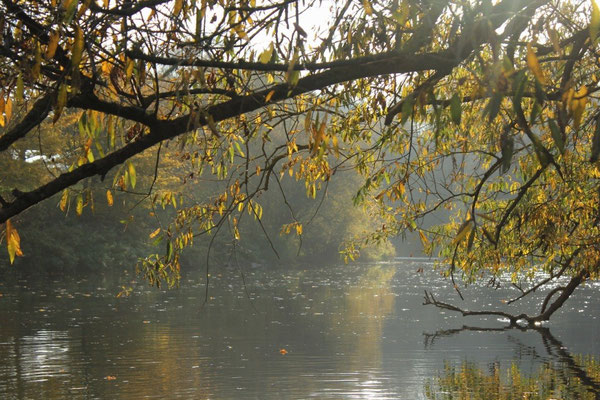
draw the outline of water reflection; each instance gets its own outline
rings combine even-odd
[[[446,362],[444,370],[433,379],[427,380],[423,390],[430,400],[463,398],[475,400],[482,399],[569,399],[600,399],[600,358],[589,355],[583,356],[570,354],[564,344],[554,336],[548,328],[536,328],[527,331],[539,333],[546,352],[546,357],[529,348],[528,354],[539,361],[539,366],[526,372],[514,361],[504,365],[499,362],[494,362],[484,368],[473,362],[465,361],[457,365]],[[465,332],[508,332],[519,327],[495,328],[483,328],[464,326],[462,328],[438,331],[434,334],[425,334],[426,346],[431,347],[439,338],[452,336]],[[519,347],[529,347],[517,342]]]
[[[505,389],[512,366],[520,372],[522,380],[534,382],[537,373],[553,367],[558,376],[568,376],[583,382],[560,351],[566,346],[584,356],[570,358],[597,383],[598,338],[600,309],[594,299],[597,288],[587,287],[556,320],[551,338],[533,332],[464,330],[451,332],[465,321],[460,317],[422,306],[424,289],[434,289],[441,295],[454,296],[452,288],[422,260],[382,264],[285,271],[256,268],[245,271],[246,287],[239,276],[239,270],[224,268],[211,277],[210,302],[204,305],[204,280],[190,275],[179,290],[163,292],[137,285],[131,297],[115,299],[116,292],[91,282],[18,283],[11,286],[0,282],[0,399],[176,398],[219,399],[256,398],[266,399],[299,398],[415,399],[442,398],[443,392],[461,388],[447,386],[463,375],[470,385],[489,386],[496,373]],[[499,291],[484,294],[477,289],[471,302],[485,300],[488,308],[507,296]],[[436,333],[423,342],[423,331]],[[552,341],[559,336],[564,346]],[[498,326],[498,321],[490,320],[488,324]],[[415,272],[424,267],[424,274]]]

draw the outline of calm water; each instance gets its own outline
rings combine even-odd
[[[213,268],[209,302],[203,307],[205,290],[202,278],[188,278],[178,290],[160,291],[137,285],[129,297],[115,298],[118,287],[89,282],[32,284],[26,282],[0,283],[0,399],[131,399],[154,398],[224,399],[299,399],[303,398],[400,399],[501,398],[600,398],[600,285],[585,286],[554,318],[545,331],[486,331],[478,328],[502,328],[502,321],[469,319],[422,305],[424,289],[432,289],[439,297],[467,307],[495,308],[516,292],[475,286],[464,291],[466,299],[463,303],[426,260],[400,260],[394,263],[346,266],[291,271],[260,268],[245,269],[245,288],[237,268]]]

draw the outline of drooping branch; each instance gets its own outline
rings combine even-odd
[[[150,133],[112,153],[91,163],[83,165],[30,192],[24,193],[7,206],[0,209],[0,223],[68,187],[86,178],[97,175],[105,175],[110,169],[162,141],[174,138],[197,127],[193,122],[196,117],[198,126],[203,126],[207,124],[206,116],[210,115],[215,122],[217,122],[256,110],[268,104],[297,96],[315,90],[346,81],[372,76],[426,69],[434,69],[446,65],[448,54],[440,53],[418,55],[411,58],[404,55],[388,60],[370,63],[361,68],[346,67],[340,70],[331,70],[300,79],[296,87],[290,89],[289,84],[283,83],[247,96],[241,96],[210,107],[201,112],[197,110],[194,114],[188,114],[169,121],[160,120],[140,108],[125,106],[102,100],[92,94],[83,93],[69,100],[69,106],[78,108],[95,110],[143,123],[150,128]],[[265,100],[272,91],[269,102]]]
[[[509,320],[511,325],[517,324],[517,321],[528,318],[526,314],[513,315],[505,312],[499,311],[473,311],[465,310],[461,308],[448,303],[442,302],[436,299],[431,292],[425,291],[425,299],[423,305],[433,305],[439,308],[460,313],[464,316],[496,316],[505,318]]]
[[[568,258],[564,263],[558,273],[551,273],[549,277],[536,284],[526,291],[522,291],[521,295],[518,296],[508,301],[507,304],[511,304],[523,298],[539,289],[553,280],[560,278],[570,266],[575,257],[581,252],[581,248],[577,248]],[[542,304],[542,313],[545,309],[545,306]]]
[[[360,79],[395,74],[424,71],[435,71],[451,69],[467,57],[482,40],[480,36],[474,35],[480,29],[499,26],[514,16],[514,13],[530,3],[526,1],[505,0],[492,7],[487,24],[478,23],[456,39],[455,44],[444,50],[419,54],[404,51],[383,53],[364,60],[359,69],[354,65],[343,66],[330,69],[301,78],[294,87],[287,83],[277,84],[244,96],[239,96],[204,109],[196,110],[172,120],[160,120],[154,115],[146,112],[143,108],[123,105],[104,100],[87,90],[69,100],[68,107],[95,110],[145,124],[149,129],[149,133],[96,161],[80,166],[29,192],[22,193],[7,205],[0,209],[0,223],[41,201],[84,179],[97,175],[103,176],[113,167],[165,140],[173,138],[207,124],[209,115],[215,123],[259,109],[265,106],[337,84]],[[16,5],[9,0],[2,0],[7,7]],[[35,29],[40,29],[40,25],[31,25]],[[545,1],[536,1],[537,6]]]
[[[587,278],[588,274],[587,270],[583,270],[569,280],[567,286],[557,288],[548,293],[542,305],[540,314],[533,316],[523,313],[516,315],[500,311],[485,310],[481,311],[470,311],[454,305],[437,300],[432,293],[425,291],[424,305],[433,305],[439,308],[460,313],[464,316],[497,316],[505,318],[509,320],[511,325],[515,325],[521,320],[526,321],[530,328],[540,322],[549,320],[553,313],[557,311],[568,299],[579,285]],[[560,296],[549,306],[547,306],[553,296],[560,291]]]
[[[552,291],[548,294],[544,302],[541,314],[531,319],[530,323],[533,322],[549,320],[552,314],[562,306],[580,284],[587,278],[589,274],[586,270],[582,270],[576,276],[572,277],[568,284],[563,288],[562,288],[560,296],[551,304],[546,308],[549,301],[556,292]]]
[[[495,234],[495,242],[498,243],[500,238],[501,231],[507,222],[513,211],[517,206],[525,195],[529,189],[535,182],[540,177],[547,167],[547,164],[540,167],[536,172],[520,189],[516,197],[504,213],[500,221],[496,227]]]

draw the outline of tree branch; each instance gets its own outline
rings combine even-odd
[[[425,291],[425,296],[424,305],[433,305],[439,308],[460,313],[464,316],[497,316],[509,319],[511,326],[516,325],[519,320],[523,320],[527,322],[530,327],[535,326],[539,322],[549,320],[553,313],[557,311],[566,301],[580,284],[586,279],[589,274],[586,270],[583,270],[573,277],[565,287],[556,288],[549,293],[544,300],[540,314],[534,316],[530,316],[524,313],[515,315],[500,311],[469,311],[445,302],[438,301],[431,292]],[[560,290],[561,294],[547,309],[546,307],[551,298]]]
[[[5,150],[16,141],[26,136],[29,131],[40,124],[47,116],[51,108],[52,101],[55,93],[48,93],[36,101],[31,109],[17,125],[0,137],[0,152]]]

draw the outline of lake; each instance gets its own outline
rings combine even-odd
[[[422,304],[425,290],[432,290],[438,298],[468,308],[506,308],[502,302],[518,293],[509,287],[496,289],[482,285],[463,288],[464,302],[427,259],[399,259],[393,262],[293,269],[260,267],[212,267],[207,304],[203,273],[187,275],[178,289],[160,290],[137,283],[129,296],[115,297],[121,288],[112,280],[100,283],[90,280],[37,282],[6,280],[0,283],[0,399],[141,399],[145,398],[190,399],[387,399],[600,398],[600,284],[586,284],[541,330],[500,329],[507,324],[494,318],[466,318]],[[533,312],[533,302],[507,307]]]

